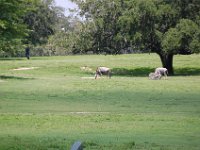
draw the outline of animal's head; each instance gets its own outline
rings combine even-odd
[[[168,76],[168,71],[165,67],[165,72]]]
[[[96,75],[99,75],[100,77],[101,73],[99,69],[98,68],[96,71]]]

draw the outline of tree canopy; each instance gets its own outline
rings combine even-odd
[[[29,33],[27,37],[26,38],[27,41],[35,45],[38,44],[40,44],[47,43],[48,39],[48,36],[54,34],[55,30],[55,24],[57,23],[58,19],[58,17],[56,11],[57,11],[53,5],[52,4],[53,1],[51,0],[42,1],[36,4],[35,3],[34,9],[26,13],[26,14],[23,18],[24,22],[27,26],[29,30]]]
[[[0,45],[0,52],[5,52],[10,51],[10,53],[13,53],[13,45],[19,45],[20,41],[21,38],[27,35],[28,30],[27,30],[26,26],[23,22],[22,16],[23,17],[27,11],[27,7],[26,6],[29,2],[30,1],[20,0],[1,0],[0,3]]]
[[[34,45],[47,43],[48,39],[50,35],[54,34],[55,29],[55,25],[59,16],[58,17],[58,12],[59,10],[53,4],[53,0],[1,0],[0,3],[0,15],[0,55],[9,55],[14,56],[21,49],[23,49],[23,45],[26,44],[32,44]]]

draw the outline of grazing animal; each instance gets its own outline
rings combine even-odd
[[[169,71],[165,68],[159,67],[161,68],[156,68],[155,70],[155,74],[160,74],[162,76],[160,77],[165,76],[165,78],[167,78],[168,72]]]
[[[96,80],[98,76],[107,75],[110,79],[111,77],[111,69],[106,67],[97,67],[95,75],[95,78]]]
[[[153,72],[149,74],[149,79],[153,80],[157,80],[161,79],[161,75],[159,74],[157,74]]]

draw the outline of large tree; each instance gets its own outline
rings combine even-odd
[[[160,57],[163,67],[167,68],[170,74],[174,74],[173,67],[173,56],[177,54],[190,54],[200,52],[200,28],[199,24],[200,10],[200,4],[198,0],[176,0],[172,1],[164,0],[136,0],[130,4],[128,1],[129,12],[130,11],[134,12],[124,16],[128,18],[132,17],[137,19],[132,19],[130,26],[132,26],[136,29],[130,31],[133,36],[133,39],[137,39],[139,42],[139,46],[149,51],[157,53]],[[138,39],[136,35],[140,35]],[[136,44],[135,40],[133,44]]]
[[[115,54],[120,52],[120,49],[131,47],[133,49],[138,49],[157,53],[160,57],[163,67],[167,68],[170,74],[174,74],[173,67],[173,56],[177,54],[185,54],[200,53],[200,5],[199,0],[175,0],[171,1],[167,0],[120,0],[122,1],[114,0],[100,0],[102,1],[88,0],[82,1],[74,0],[79,6],[81,10],[81,14],[85,16],[89,21],[94,23],[95,27],[93,30],[93,47],[95,52],[99,50]]]

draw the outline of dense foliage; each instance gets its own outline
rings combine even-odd
[[[49,36],[55,33],[55,25],[58,19],[60,10],[59,8],[54,6],[53,0],[2,0],[0,3],[1,10],[0,11],[0,56],[12,56],[21,55],[25,46],[36,45],[47,43]]]
[[[11,54],[13,54],[15,53],[15,49],[14,47],[20,46],[20,39],[23,37],[27,34],[27,29],[25,25],[24,23],[23,25],[23,20],[22,18],[25,14],[27,10],[26,6],[28,5],[29,1],[21,0],[1,0],[0,3],[0,46],[0,53],[2,54],[8,52]]]
[[[38,44],[46,43],[47,42],[47,38],[48,36],[53,34],[54,32],[54,26],[57,21],[57,18],[56,13],[54,9],[51,5],[52,2],[47,1],[45,2],[41,2],[35,5],[35,8],[27,13],[23,18],[23,19],[29,30],[30,31],[28,36],[26,38],[27,42],[29,42],[35,45]]]

